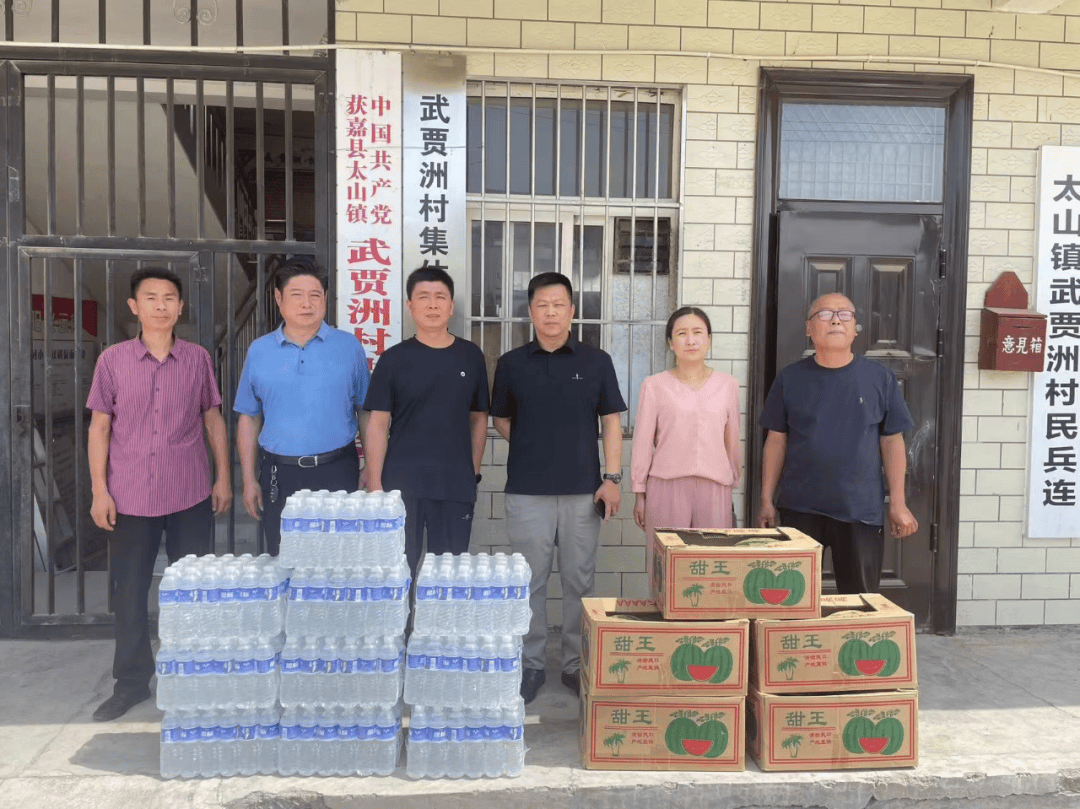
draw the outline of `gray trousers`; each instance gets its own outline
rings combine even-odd
[[[509,540],[513,550],[522,554],[531,568],[530,603],[532,614],[529,630],[523,642],[523,664],[525,668],[544,669],[547,634],[547,586],[553,563],[556,544],[558,548],[558,564],[562,587],[562,671],[575,673],[580,667],[582,606],[581,599],[593,595],[595,567],[601,520],[594,508],[592,495],[525,495],[507,493],[504,499]]]

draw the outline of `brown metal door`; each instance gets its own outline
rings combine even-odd
[[[933,522],[936,511],[937,430],[939,401],[939,261],[941,238],[941,217],[922,214],[788,210],[778,214],[778,280],[776,360],[777,370],[813,352],[804,328],[808,306],[821,294],[840,291],[853,301],[861,328],[852,350],[890,368],[898,378],[916,427],[904,435],[908,453],[907,501],[920,526],[916,535],[897,541],[887,535],[881,592],[915,614],[918,625],[930,624],[936,530]]]

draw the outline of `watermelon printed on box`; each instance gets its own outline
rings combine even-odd
[[[745,695],[748,681],[749,620],[743,619],[724,621],[665,621],[652,600],[626,600],[606,598],[583,598],[581,678],[592,694],[665,694],[673,691],[685,695]]]
[[[790,621],[757,619],[753,622],[751,646],[751,681],[758,690],[769,693],[872,691],[918,687],[914,616],[879,594],[822,596],[822,618]]]
[[[587,769],[740,772],[745,769],[744,726],[745,697],[611,696],[595,696],[585,692],[581,700],[580,745],[583,766]]]
[[[747,700],[747,750],[762,770],[812,771],[819,770],[903,768],[916,766],[918,762],[918,690],[840,694],[798,695],[760,693],[752,687]]]
[[[656,530],[653,537],[653,568],[650,575],[652,594],[666,620],[722,620],[734,618],[815,618],[820,616],[822,545],[796,529],[728,529],[707,531],[665,528]]]

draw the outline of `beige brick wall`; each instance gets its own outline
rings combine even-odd
[[[469,75],[678,84],[683,87],[687,118],[680,303],[706,306],[717,318],[711,365],[739,378],[745,411],[751,273],[752,210],[758,70],[762,65],[910,71],[969,72],[976,79],[967,329],[959,542],[958,623],[962,625],[1080,623],[1080,540],[1037,541],[1024,538],[1029,398],[1028,376],[977,370],[978,315],[986,288],[1002,272],[1011,268],[1030,286],[1033,269],[1034,182],[1039,144],[1080,144],[1080,79],[1019,70],[1024,66],[1069,70],[1080,64],[1080,0],[1068,0],[1049,15],[994,12],[991,0],[878,0],[809,3],[739,0],[341,0],[338,5],[338,40],[499,48],[603,50],[603,54],[551,53],[540,55],[469,53]],[[600,595],[644,595],[643,537],[632,521],[632,496],[626,491],[618,521],[604,527],[596,587]],[[506,444],[496,436],[489,440],[474,533],[476,549],[505,548],[502,495]],[[905,57],[909,62],[847,62],[837,56]],[[552,577],[549,616],[559,623],[558,578]],[[1008,65],[971,67],[932,60],[990,60]],[[627,49],[687,52],[685,57],[621,53]],[[746,61],[721,58],[722,54],[744,54]],[[631,451],[624,445],[624,475]]]

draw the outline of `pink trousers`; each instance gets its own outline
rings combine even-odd
[[[670,480],[649,476],[646,485],[645,530],[647,539],[646,562],[646,571],[652,571],[652,538],[656,528],[682,528],[715,529],[732,527],[732,488],[701,477],[684,477]]]

